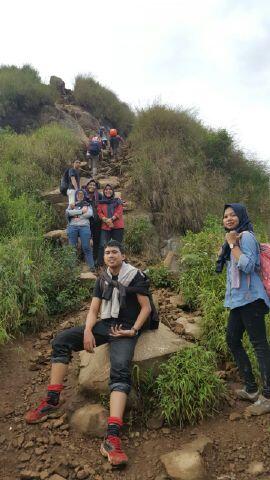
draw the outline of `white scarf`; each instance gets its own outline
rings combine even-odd
[[[101,319],[118,318],[120,309],[119,296],[119,292],[116,286],[113,290],[111,299],[109,300],[102,299],[101,310]],[[120,271],[118,275],[118,282],[122,284],[123,286],[127,287],[135,277],[138,273],[138,269],[131,265],[123,261]],[[112,275],[108,267],[107,273],[112,279]],[[106,280],[105,283],[106,285]]]

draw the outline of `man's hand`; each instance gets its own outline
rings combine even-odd
[[[95,338],[91,330],[84,330],[84,348],[87,352],[92,353],[94,353],[94,349],[96,346]]]
[[[133,329],[128,330],[122,329],[122,325],[120,324],[121,325],[113,326],[111,327],[111,331],[110,336],[115,337],[134,337],[136,334],[135,330]]]
[[[228,244],[238,244],[239,240],[239,235],[236,231],[233,231],[226,233],[225,238]]]

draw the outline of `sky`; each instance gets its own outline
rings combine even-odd
[[[100,82],[114,91],[123,100],[135,108],[143,108],[157,101],[176,107],[192,109],[205,124],[213,128],[226,128],[234,135],[237,143],[249,155],[270,163],[270,120],[270,0],[140,0],[132,1],[122,0],[95,2],[91,0],[11,0],[7,2],[1,1],[0,45],[0,63],[21,66],[26,63],[33,65],[39,72],[43,81],[48,82],[51,75],[60,76],[66,83],[66,88],[72,88],[77,73],[91,74]]]

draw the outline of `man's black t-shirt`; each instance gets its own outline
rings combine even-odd
[[[118,315],[117,323],[121,323],[125,326],[130,327],[134,324],[140,312],[141,308],[137,298],[137,294],[127,292],[126,299],[126,308],[120,308],[119,317]],[[102,289],[100,283],[100,279],[97,279],[96,283],[94,288],[93,297],[98,297],[96,298],[102,299]],[[130,286],[136,286],[136,283],[141,282],[143,277],[140,271],[136,275],[129,285]],[[118,275],[116,276],[112,276],[112,280],[118,280]]]
[[[70,168],[69,171],[69,184],[68,189],[74,189],[74,187],[71,181],[71,177],[75,177],[75,178],[77,185],[77,189],[79,189],[80,183],[80,174],[79,170],[74,168]]]

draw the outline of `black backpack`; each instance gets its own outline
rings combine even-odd
[[[69,179],[70,181],[69,171],[70,169],[68,168],[65,170],[60,182],[60,193],[66,196],[67,196],[67,191],[69,187]]]

